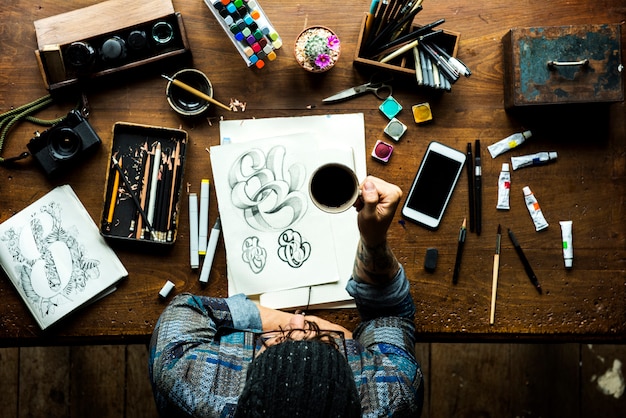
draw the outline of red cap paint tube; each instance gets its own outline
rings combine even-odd
[[[526,205],[534,224],[536,231],[543,230],[549,226],[544,216],[537,200],[535,196],[529,187],[525,186],[523,189],[524,196]]]
[[[510,193],[511,177],[508,163],[503,163],[502,166],[498,181],[498,197],[497,202],[496,209],[503,210],[510,210]]]

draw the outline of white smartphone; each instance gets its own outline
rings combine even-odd
[[[459,178],[466,159],[465,153],[440,143],[434,141],[429,144],[402,209],[402,215],[407,218],[430,229],[437,229],[440,223],[451,196]]]

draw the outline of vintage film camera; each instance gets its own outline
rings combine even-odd
[[[30,152],[48,176],[52,176],[57,173],[76,163],[79,159],[93,149],[102,142],[100,138],[86,119],[77,110],[73,110],[68,113],[66,118],[49,129],[39,134],[32,138],[27,145]]]

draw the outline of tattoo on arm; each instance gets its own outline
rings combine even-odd
[[[364,242],[360,240],[358,246],[353,269],[353,278],[359,282],[365,282],[373,284],[385,284],[394,278],[400,267],[399,263],[392,251],[386,242],[380,244],[372,247],[366,246]]]

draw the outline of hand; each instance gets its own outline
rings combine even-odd
[[[293,314],[283,311],[265,307],[257,303],[261,318],[263,331],[301,329],[305,329],[305,316],[303,313]],[[352,339],[352,333],[342,326],[312,315],[306,315],[306,320],[310,322],[315,322],[323,330],[333,330],[342,331],[346,339]]]
[[[399,187],[383,180],[372,176],[368,176],[361,185],[361,196],[355,205],[358,212],[358,225],[361,235],[364,244],[369,247],[374,247],[386,241],[387,232],[395,214],[395,212],[402,196],[402,192]]]

